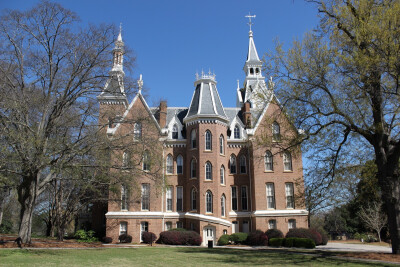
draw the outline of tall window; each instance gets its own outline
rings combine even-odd
[[[247,186],[242,186],[241,189],[241,204],[242,210],[248,210],[248,199]]]
[[[173,196],[172,198],[173,193],[173,191],[172,193],[173,188],[172,186],[168,186],[166,192],[166,210],[168,211],[172,211],[172,202]]]
[[[196,135],[196,131],[194,128],[191,132],[191,144],[192,148],[197,148]]]
[[[120,235],[125,234],[127,234],[127,222],[120,222]]]
[[[134,141],[138,141],[141,140],[142,134],[142,124],[140,122],[136,122],[134,125]]]
[[[168,221],[170,222],[166,222],[165,225],[165,230],[167,231],[172,229],[172,222]]]
[[[177,186],[176,189],[177,200],[176,201],[176,210],[179,211],[183,211],[183,187],[181,186]]]
[[[237,187],[233,186],[231,188],[231,194],[232,206],[232,210],[236,211],[238,208],[237,209],[238,204],[237,199]]]
[[[130,161],[130,156],[129,152],[124,152],[123,154],[122,163],[122,167],[125,168],[129,167]]]
[[[172,174],[173,172],[173,158],[171,154],[170,153],[167,157],[166,162],[166,173],[168,174]]]
[[[210,131],[208,129],[205,133],[205,150],[212,150],[212,135]]]
[[[272,219],[268,221],[268,229],[276,229],[277,228],[276,225],[276,220],[274,219]]]
[[[219,142],[220,154],[224,154],[224,138],[222,134],[219,139]]]
[[[280,127],[278,123],[276,122],[275,121],[272,125],[273,140],[276,141],[280,141],[281,137],[280,132]]]
[[[287,183],[285,184],[286,202],[286,207],[289,208],[294,208],[294,194],[293,183]]]
[[[229,163],[230,167],[230,173],[232,174],[236,174],[236,159],[235,155],[231,155]]]
[[[265,160],[264,158],[265,164],[265,171],[273,171],[273,156],[271,152],[270,151],[266,151],[265,156]]]
[[[284,167],[284,171],[292,171],[292,160],[291,155],[288,151],[284,152],[283,157]]]
[[[238,125],[236,125],[234,129],[234,139],[240,139],[240,129]]]
[[[197,193],[195,188],[192,188],[191,193],[191,210],[196,210],[197,208]]]
[[[140,241],[143,242],[142,237],[143,232],[148,232],[149,229],[147,228],[149,227],[148,222],[141,222],[140,235]]]
[[[213,197],[211,191],[207,191],[206,194],[206,212],[208,213],[212,213],[213,211]]]
[[[183,174],[183,157],[180,155],[178,155],[177,160],[177,174]]]
[[[144,151],[143,158],[143,170],[146,171],[150,171],[150,156],[148,151]]]
[[[296,227],[296,220],[294,219],[289,219],[288,222],[288,229],[295,229]]]
[[[149,205],[150,207],[150,184],[142,184],[141,195],[141,209],[144,210],[150,210]]]
[[[220,169],[220,184],[225,185],[225,169],[223,165],[222,165]]]
[[[212,166],[210,162],[206,162],[205,167],[206,180],[212,180]]]
[[[122,185],[121,188],[121,210],[127,210],[128,208],[128,194],[127,187],[124,185]]]
[[[196,178],[197,176],[197,163],[196,159],[193,158],[191,161],[191,178]]]
[[[226,216],[225,209],[226,198],[224,194],[222,194],[221,201],[221,216],[224,217]]]
[[[243,154],[240,158],[240,172],[241,174],[245,174],[246,172],[246,158]]]
[[[275,195],[274,184],[272,183],[267,183],[266,187],[267,203],[267,208],[270,209],[275,209]]]
[[[172,130],[172,139],[178,139],[178,128],[176,124],[174,124]]]

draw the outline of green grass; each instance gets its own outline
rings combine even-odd
[[[325,266],[392,266],[383,264],[350,261],[328,258],[313,254],[290,253],[286,251],[271,251],[224,249],[218,248],[214,249],[200,248],[183,248],[171,247],[167,248],[159,247],[146,247],[142,248],[116,248],[94,249],[74,249],[52,250],[37,249],[33,250],[23,249],[0,249],[0,266],[113,266],[211,266]]]

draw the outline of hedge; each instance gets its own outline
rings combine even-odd
[[[282,232],[283,231],[281,231],[277,229],[271,229],[267,230],[265,234],[266,234],[269,239],[276,238],[283,238],[284,236]]]
[[[110,243],[112,243],[113,239],[110,237],[106,237],[108,236],[104,237],[103,238],[103,242],[107,244]]]
[[[315,243],[312,239],[304,238],[294,238],[294,246],[297,247],[307,248],[310,249],[315,248],[316,244]]]
[[[247,239],[248,235],[249,234],[245,233],[239,232],[240,233],[235,233],[230,236],[232,242],[234,242],[236,244],[244,244]]]
[[[144,243],[151,244],[157,240],[157,238],[155,234],[151,232],[143,232],[142,235],[142,240]]]
[[[315,244],[322,244],[322,239],[321,235],[317,230],[313,229],[300,228],[296,228],[294,229],[290,229],[288,233],[287,233],[285,237],[288,238],[293,238],[291,237],[300,238],[308,238],[313,240]]]
[[[256,232],[251,232],[248,236],[246,242],[246,244],[253,246],[264,246],[268,245],[268,238],[266,234],[263,231],[259,230],[254,231]]]
[[[160,233],[159,242],[164,244],[173,245],[195,245],[197,246],[201,245],[202,240],[201,236],[197,233],[193,231],[165,231]]]
[[[283,245],[284,238],[273,238],[269,239],[269,246],[279,247]]]
[[[223,246],[229,244],[230,239],[230,235],[225,234],[223,235],[219,238],[218,243],[217,241],[218,246]]]
[[[282,246],[287,247],[293,247],[294,245],[294,240],[297,238],[291,237],[287,238],[284,238],[282,245]]]
[[[123,234],[119,236],[119,239],[120,243],[131,243],[132,241],[132,237],[131,235]]]
[[[313,237],[312,239],[313,239],[316,245],[322,245],[322,237],[320,233],[315,229],[309,229],[309,230]]]

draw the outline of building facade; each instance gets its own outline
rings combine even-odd
[[[141,152],[124,151],[123,147],[113,152],[110,158],[123,167],[132,164],[136,166],[131,175],[129,168],[114,169],[115,172],[123,172],[136,186],[136,190],[130,190],[122,183],[119,191],[111,191],[106,216],[106,235],[117,241],[120,234],[126,233],[132,236],[134,244],[141,242],[141,233],[145,231],[153,232],[158,236],[160,232],[173,228],[184,228],[196,231],[202,236],[204,245],[210,240],[215,242],[224,233],[247,232],[276,228],[285,233],[291,228],[307,227],[307,212],[302,201],[298,201],[304,189],[300,147],[287,148],[287,143],[298,134],[294,126],[290,124],[274,94],[272,79],[266,83],[261,71],[262,65],[255,46],[252,31],[250,31],[247,58],[244,65],[245,79],[242,87],[237,85],[237,107],[224,107],[219,96],[215,75],[211,73],[196,75],[193,96],[189,107],[168,107],[165,101],[157,107],[149,107],[141,93],[142,79],[138,80],[139,92],[129,104],[123,88],[123,44],[120,32],[113,51],[114,57],[110,77],[98,99],[100,104],[100,123],[107,126],[104,132],[110,140],[131,134],[133,141],[137,146],[153,145]],[[151,136],[153,141],[148,141]]]

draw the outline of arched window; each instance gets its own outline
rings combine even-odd
[[[234,139],[240,139],[240,129],[238,125],[236,125],[234,129]]]
[[[207,191],[206,194],[206,212],[208,213],[212,213],[213,211],[213,197],[211,191]]]
[[[224,217],[226,216],[225,212],[225,208],[226,198],[224,194],[222,194],[221,201],[221,216]]]
[[[191,132],[191,144],[192,148],[197,148],[196,135],[196,131],[194,128]]]
[[[140,122],[136,122],[134,125],[134,141],[138,141],[141,140],[142,134],[142,124]]]
[[[265,162],[265,171],[273,171],[273,156],[271,152],[270,151],[266,151],[264,160]]]
[[[253,75],[254,73],[254,69],[252,68],[250,68],[250,74]]]
[[[281,139],[280,131],[280,127],[278,123],[276,122],[275,121],[272,125],[273,139],[275,141],[280,141]]]
[[[191,193],[191,210],[196,210],[197,208],[197,201],[196,203],[197,197],[197,193],[195,188],[192,188]]]
[[[191,178],[196,178],[197,176],[197,163],[196,159],[193,158],[191,161]]]
[[[125,168],[129,167],[130,163],[130,156],[129,152],[124,152],[123,154],[122,163],[122,167]]]
[[[166,173],[168,174],[172,174],[173,172],[173,158],[171,154],[170,153],[167,157],[166,162]]]
[[[243,154],[240,158],[240,172],[241,174],[245,174],[246,172],[246,158]]]
[[[260,73],[259,68],[256,68],[256,74],[259,74]]]
[[[205,133],[205,150],[212,150],[212,135],[210,131],[208,129]]]
[[[172,130],[172,139],[178,139],[178,126],[175,124],[174,123]]]
[[[219,142],[220,154],[224,154],[224,138],[222,134],[219,139]]]
[[[283,155],[284,171],[292,171],[292,160],[291,155],[290,153],[286,151]]]
[[[235,155],[231,155],[229,163],[230,167],[230,173],[232,174],[236,174],[236,159]]]
[[[225,185],[225,169],[223,165],[222,165],[220,169],[220,184]]]
[[[205,167],[206,180],[212,180],[212,164],[210,162],[206,162]]]
[[[177,160],[177,174],[183,174],[183,157],[180,155],[178,155]]]
[[[144,151],[143,156],[143,170],[145,171],[149,171],[150,169],[150,156],[148,151],[146,151],[148,150]]]

